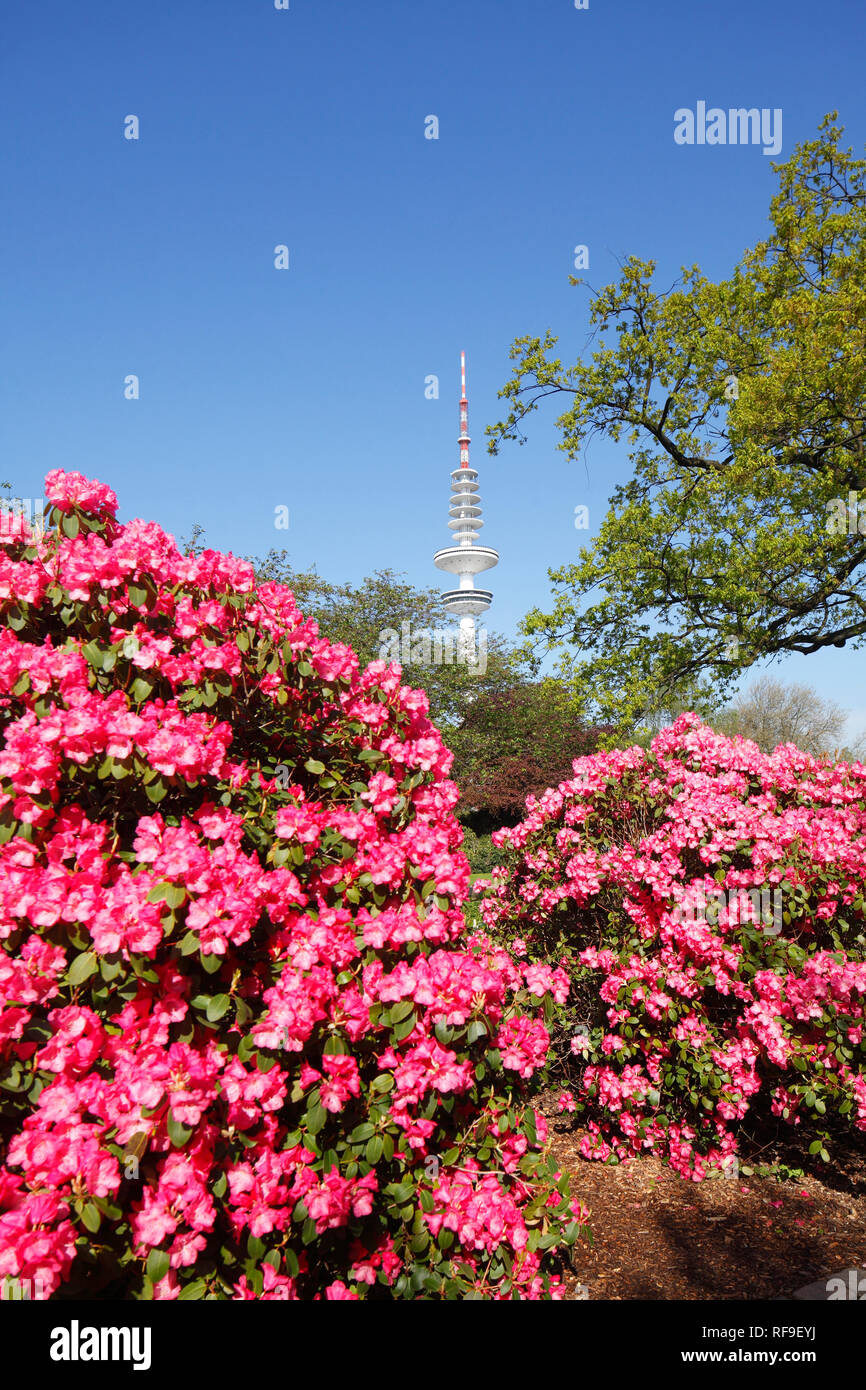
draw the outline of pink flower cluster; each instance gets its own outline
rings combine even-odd
[[[118,523],[112,490],[59,469],[46,480],[52,510],[45,536],[7,536],[0,573],[0,1121],[8,1140],[0,1165],[0,1275],[40,1276],[50,1292],[93,1276],[85,1257],[91,1248],[111,1253],[117,1296],[356,1300],[375,1282],[398,1297],[413,1297],[411,1274],[425,1258],[435,1287],[466,1293],[469,1268],[488,1297],[501,1296],[475,1256],[504,1250],[513,1264],[507,1296],[557,1296],[546,1257],[529,1248],[524,1210],[541,1196],[562,1231],[573,1221],[567,1200],[518,1166],[544,1142],[522,1094],[546,1063],[549,1037],[532,1004],[522,1011],[514,997],[565,1001],[569,980],[560,965],[519,964],[484,936],[466,937],[460,906],[469,886],[447,750],[427,717],[426,696],[403,685],[400,668],[377,661],[362,672],[351,649],[324,641],[282,585],[257,582],[249,563],[211,551],[188,557],[152,522]],[[456,1233],[454,1249],[419,1252],[419,1223],[406,1222],[406,1204]],[[455,1148],[461,1160],[431,1181],[424,1163]],[[274,774],[280,763],[291,766],[290,786]],[[473,1156],[483,1146],[494,1158],[482,1168]],[[503,1132],[498,1115],[518,1116]]]
[[[544,962],[568,940],[573,978],[594,981],[601,1007],[594,1039],[573,1036],[567,1054],[582,1062],[573,1098],[590,1120],[584,1151],[599,1158],[655,1147],[692,1178],[734,1152],[738,1123],[754,1108],[823,1131],[825,1113],[864,1130],[866,963],[862,946],[866,868],[866,765],[819,761],[788,744],[767,757],[751,742],[718,736],[694,715],[683,715],[644,749],[597,753],[574,762],[574,778],[528,804],[522,824],[496,833],[493,840],[509,852],[509,862],[496,871],[480,910],[495,937]],[[772,922],[762,911],[767,902],[775,904]]]

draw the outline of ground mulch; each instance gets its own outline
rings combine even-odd
[[[558,1116],[552,1097],[545,1097],[539,1107],[547,1116],[555,1157],[571,1178],[573,1192],[589,1210],[594,1243],[580,1243],[574,1253],[574,1270],[564,1276],[567,1298],[597,1300],[769,1300],[789,1297],[805,1285],[851,1267],[866,1266],[866,1155],[855,1145],[835,1156],[833,1165],[820,1172],[804,1153],[787,1150],[784,1156],[790,1168],[801,1167],[805,1176],[786,1180],[758,1176],[714,1177],[695,1183],[682,1178],[656,1158],[646,1155],[614,1167],[580,1157],[578,1145],[584,1132],[569,1116]],[[757,1155],[765,1163],[779,1159],[778,1152]],[[748,1153],[739,1162],[751,1165]]]

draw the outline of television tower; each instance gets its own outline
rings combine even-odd
[[[500,556],[494,549],[476,544],[476,534],[483,526],[476,470],[469,466],[468,402],[466,394],[465,353],[461,351],[461,380],[459,452],[460,466],[451,473],[451,497],[448,526],[453,532],[453,544],[435,553],[434,564],[440,569],[459,577],[459,588],[446,590],[442,596],[443,605],[448,613],[460,618],[460,657],[472,665],[475,660],[475,618],[488,609],[492,601],[492,591],[475,588],[474,576],[497,565]]]

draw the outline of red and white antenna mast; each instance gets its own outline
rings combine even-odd
[[[470,437],[468,433],[468,404],[466,392],[465,361],[465,352],[461,352],[461,396],[459,405],[460,411],[460,432],[459,439],[460,467],[469,468],[469,451]]]

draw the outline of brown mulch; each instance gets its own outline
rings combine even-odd
[[[565,1275],[566,1298],[601,1300],[761,1300],[788,1298],[801,1287],[852,1266],[866,1266],[866,1155],[852,1147],[820,1174],[802,1153],[788,1166],[802,1168],[807,1176],[782,1181],[775,1177],[721,1176],[694,1183],[682,1178],[656,1158],[646,1155],[614,1167],[580,1157],[579,1144],[583,1132],[546,1097],[539,1108],[547,1115],[555,1157],[571,1178],[571,1190],[589,1210],[593,1244],[580,1241],[574,1252],[574,1272]]]

